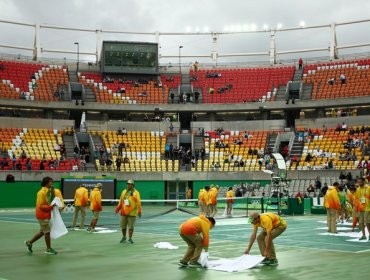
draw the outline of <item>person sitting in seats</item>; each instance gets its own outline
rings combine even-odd
[[[339,78],[341,82],[341,84],[345,84],[346,82],[346,78],[344,74],[342,73],[339,77]]]
[[[335,78],[333,77],[329,79],[328,82],[329,85],[334,85],[335,83]]]

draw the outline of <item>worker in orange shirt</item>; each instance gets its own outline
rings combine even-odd
[[[208,196],[209,186],[205,186],[204,188],[199,190],[198,199],[198,204],[201,216],[202,215],[208,215],[207,207],[208,203]]]
[[[103,185],[99,182],[91,192],[89,197],[90,203],[90,209],[92,210],[93,216],[89,226],[87,230],[90,233],[95,231],[95,228],[102,210],[102,196],[101,194]]]
[[[38,240],[43,236],[44,236],[47,249],[46,248],[45,254],[54,255],[58,253],[51,247],[50,230],[51,232],[50,225],[51,213],[55,204],[51,204],[51,203],[55,196],[54,192],[52,188],[53,180],[51,177],[43,177],[41,184],[41,188],[37,194],[36,207],[36,217],[38,221],[40,226],[40,230],[34,236],[31,240],[25,241],[25,244],[27,248],[29,253],[33,252],[32,248],[32,244]]]
[[[81,213],[81,218],[80,227],[78,228],[82,229],[84,228],[86,213],[86,207],[88,204],[88,192],[87,188],[83,185],[81,185],[76,189],[74,199],[74,208],[75,208],[73,221],[72,226],[73,230],[75,227],[78,219],[78,215],[80,211]]]
[[[209,191],[208,204],[208,215],[211,217],[215,217],[217,213],[217,197],[219,188],[220,187],[216,185],[216,186],[211,185],[211,187]]]
[[[132,240],[133,235],[136,218],[137,216],[141,217],[141,212],[142,212],[140,195],[139,191],[135,189],[133,180],[127,180],[127,188],[122,191],[119,202],[115,210],[117,214],[120,210],[121,218],[120,225],[122,233],[122,237],[119,243],[124,243],[126,240],[126,232],[128,227],[128,233],[129,237],[128,242],[132,244],[134,243],[133,238]]]
[[[336,222],[336,220],[338,212],[341,208],[341,207],[338,195],[338,186],[339,186],[338,182],[334,182],[333,186],[329,186],[327,191],[324,197],[324,205],[327,210],[327,220],[328,232],[331,233],[337,233]]]
[[[188,247],[186,252],[182,259],[178,262],[180,267],[191,267],[198,268],[202,267],[198,260],[200,256],[203,249],[208,253],[209,239],[209,231],[214,227],[216,222],[214,218],[201,215],[200,216],[191,218],[180,225],[179,232],[182,239],[187,243]]]
[[[234,194],[233,187],[229,187],[227,192],[226,195],[226,200],[227,198],[226,204],[227,202],[226,215],[227,217],[231,217],[232,215],[232,210],[234,202]]]
[[[277,261],[273,240],[280,235],[286,230],[287,226],[286,221],[276,214],[272,213],[264,213],[260,214],[257,212],[251,212],[248,221],[253,224],[253,231],[250,237],[249,243],[244,253],[248,255],[257,236],[258,227],[262,227],[262,232],[258,235],[257,239],[259,248],[261,255],[265,257],[261,264],[265,264],[270,266],[274,266],[278,265],[278,259]]]
[[[350,211],[352,216],[352,231],[353,233],[355,229],[357,224],[358,219],[357,218],[357,214],[355,208],[355,199],[354,194],[356,190],[356,188],[355,186],[351,186],[347,191],[347,196],[349,201],[350,209],[347,210]]]
[[[365,229],[365,223],[367,227],[370,234],[370,187],[365,184],[365,178],[359,178],[357,182],[358,186],[356,190],[354,195],[355,199],[355,208],[359,222],[360,228],[361,228],[362,236],[359,240],[366,240]]]
[[[187,192],[186,193],[186,199],[192,199],[192,189],[188,188]]]

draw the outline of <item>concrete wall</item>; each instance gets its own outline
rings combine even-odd
[[[185,181],[198,181],[221,180],[236,180],[240,181],[247,180],[270,180],[270,175],[262,172],[263,171],[251,171],[249,172],[131,172],[95,172],[94,176],[101,176],[105,175],[110,176],[116,176],[118,180],[126,180],[130,178],[134,180],[145,181],[174,181],[178,180]],[[11,174],[15,177],[15,181],[41,181],[42,178],[46,176],[50,176],[54,178],[54,180],[59,181],[62,176],[91,176],[91,173],[83,172],[51,172],[29,171],[23,171],[25,172],[11,170],[7,171],[0,170],[0,181],[5,181],[7,174]],[[287,179],[313,179],[319,176],[322,178],[328,178],[339,177],[340,170],[296,171],[288,171]],[[353,176],[359,175],[359,170],[347,170],[352,172]]]
[[[7,128],[11,127],[18,128],[35,128],[58,129],[65,129],[65,128],[74,126],[74,120],[69,120],[47,119],[36,119],[22,118],[4,117],[0,117],[0,127],[3,128]]]
[[[352,117],[320,118],[304,119],[300,120],[300,119],[295,122],[296,126],[303,126],[306,128],[321,128],[324,124],[327,128],[332,127],[336,127],[337,124],[345,122],[348,126],[359,126],[366,125],[364,126],[370,125],[370,120],[369,116],[354,116],[356,117]]]
[[[285,126],[285,120],[260,120],[258,121],[236,121],[228,122],[224,121],[212,122],[192,122],[191,125],[193,130],[197,130],[201,127],[205,129],[205,131],[213,131],[218,128],[222,127],[225,130],[239,130],[237,131],[246,130],[284,130]]]
[[[112,131],[124,128],[129,131],[169,131],[170,123],[164,122],[142,122],[120,121],[88,121],[87,119],[86,124],[88,130],[108,130]],[[172,122],[174,127],[174,131],[178,131],[180,126],[180,122]]]

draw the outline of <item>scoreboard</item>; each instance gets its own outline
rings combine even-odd
[[[134,42],[106,41],[103,41],[101,61],[102,61],[102,73],[117,73],[140,74],[158,74],[158,43]]]
[[[116,178],[111,178],[107,177],[103,178],[93,177],[75,177],[71,176],[71,177],[62,178],[61,183],[61,188],[62,194],[64,199],[74,199],[75,190],[82,184],[87,188],[90,193],[97,183],[102,183],[102,199],[115,199],[116,189],[116,185],[117,183]]]

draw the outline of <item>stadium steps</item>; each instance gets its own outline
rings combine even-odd
[[[77,73],[74,71],[70,71],[72,70],[68,69],[68,76],[69,82],[74,82],[78,83],[79,82],[78,79]]]
[[[284,101],[286,100],[285,95],[286,90],[286,86],[279,86],[277,92],[276,97],[276,101]]]
[[[66,159],[69,159],[74,158],[74,154],[73,149],[75,145],[74,144],[74,136],[72,135],[67,135],[63,134],[62,136],[63,142],[65,146],[65,155]]]
[[[295,137],[294,140],[292,147],[290,151],[290,156],[292,159],[295,155],[296,156],[299,158],[301,157],[304,145],[304,143],[303,141],[301,142],[298,141],[298,137]]]
[[[274,146],[275,146],[278,134],[276,133],[269,133],[267,141],[267,149],[268,151],[277,152],[273,150]]]
[[[204,137],[200,136],[194,136],[194,143],[193,150],[197,152],[199,156],[200,150],[203,146],[204,148]]]
[[[293,82],[298,81],[299,83],[302,79],[303,73],[303,68],[301,69],[296,69],[294,73],[293,80]]]
[[[301,100],[311,100],[312,98],[313,85],[311,84],[303,84],[302,91],[300,97]]]
[[[84,86],[85,95],[84,98],[85,102],[96,102],[96,97],[92,89],[88,86]]]

